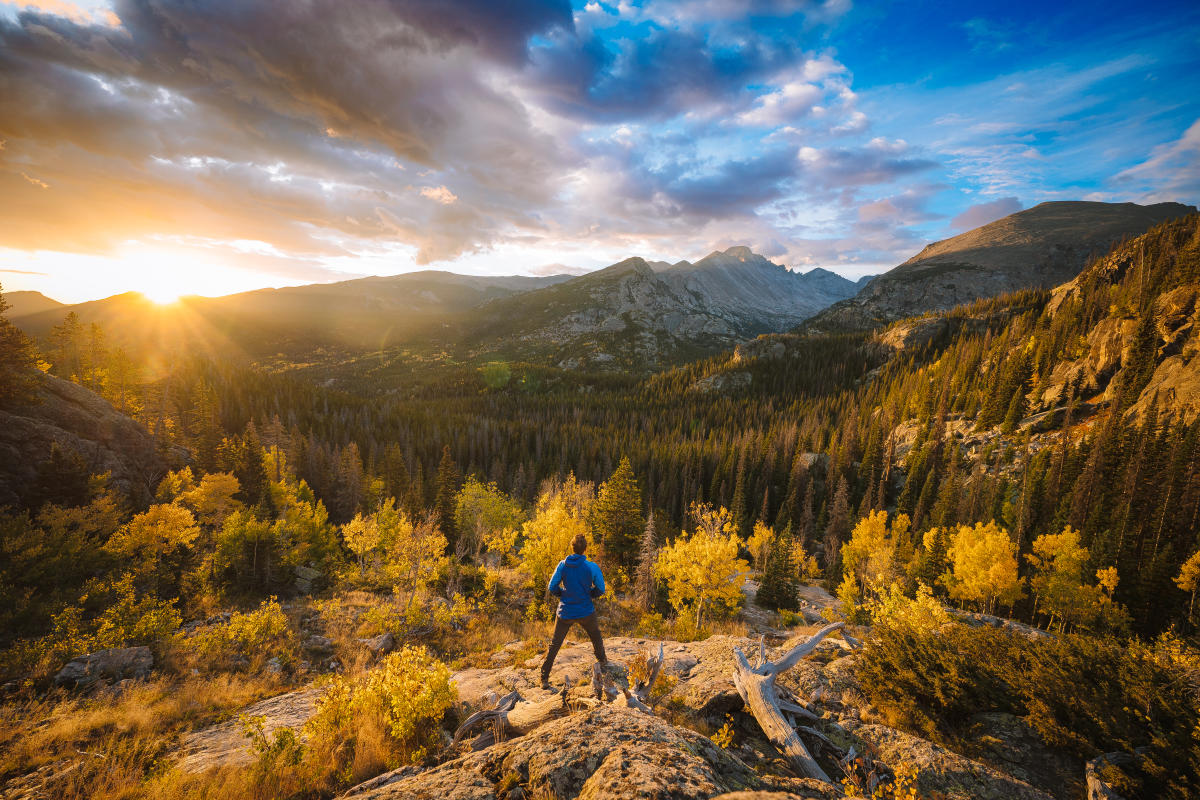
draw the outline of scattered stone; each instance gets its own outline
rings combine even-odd
[[[119,680],[126,677],[144,678],[149,674],[154,662],[152,653],[148,647],[113,648],[99,651],[95,653],[75,658],[65,665],[55,677],[55,685],[73,688],[86,688],[103,679]]]
[[[394,635],[390,632],[386,632],[377,636],[369,638],[359,639],[358,642],[375,655],[384,655],[393,651],[396,647],[396,640]]]
[[[328,654],[333,652],[334,648],[334,643],[329,638],[322,635],[316,635],[314,634],[305,639],[303,645],[306,649],[319,654]]]
[[[283,667],[279,657],[273,657],[268,660],[265,666],[266,671],[270,674],[277,675],[282,674],[283,671]]]

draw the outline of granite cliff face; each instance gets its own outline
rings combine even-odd
[[[168,468],[151,435],[140,424],[119,412],[99,396],[76,384],[47,375],[39,377],[36,403],[0,412],[0,506],[19,504],[37,480],[39,467],[48,460],[53,445],[57,444],[64,453],[77,453],[93,474],[110,473],[110,485],[136,505],[148,503],[155,487]]]
[[[845,331],[870,330],[907,317],[950,309],[975,300],[1027,288],[1049,288],[1075,277],[1091,257],[1104,254],[1114,243],[1140,235],[1155,225],[1197,211],[1194,207],[1176,203],[1161,203],[1147,206],[1076,201],[1044,203],[927,247],[916,256],[871,281],[853,297],[833,305],[805,323],[807,331]]]
[[[696,262],[652,263],[636,256],[598,271],[550,287],[489,303],[480,309],[483,321],[470,340],[477,353],[491,352],[526,358],[546,357],[562,367],[655,367],[708,354],[759,334],[787,329],[855,291],[855,283],[821,269],[799,275],[743,247],[734,247],[722,252],[715,252]]]

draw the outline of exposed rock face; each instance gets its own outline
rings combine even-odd
[[[951,800],[1052,800],[1052,796],[980,762],[969,759],[923,739],[880,725],[863,725],[855,729],[854,734],[873,746],[878,758],[891,765],[908,764],[918,767],[917,786],[922,795],[937,793]]]
[[[73,688],[88,688],[104,678],[115,681],[125,678],[142,678],[148,675],[154,663],[153,655],[147,646],[108,649],[76,658],[66,664],[54,678],[55,685]]]
[[[1200,415],[1200,286],[1193,282],[1173,288],[1156,297],[1150,310],[1157,363],[1149,381],[1127,413],[1141,416],[1155,404],[1188,423]],[[1030,398],[1033,410],[1047,409],[1064,402],[1068,386],[1076,382],[1081,397],[1094,397],[1102,401],[1114,401],[1121,371],[1129,362],[1141,322],[1133,310],[1113,308],[1092,326],[1077,357],[1056,364],[1045,389]],[[1084,274],[1054,289],[1046,311],[1053,315],[1068,313],[1084,282],[1113,283],[1121,280],[1136,265],[1136,242],[1093,264]]]
[[[810,331],[869,330],[900,319],[934,311],[944,311],[975,300],[1026,288],[1048,288],[1075,277],[1091,256],[1100,255],[1120,240],[1140,235],[1158,223],[1195,212],[1196,208],[1176,203],[1161,203],[1147,206],[1085,202],[1047,202],[955,237],[931,244],[903,264],[874,279],[853,297],[832,306],[804,324]]]
[[[52,444],[57,443],[64,452],[78,452],[93,473],[109,472],[111,486],[129,497],[136,506],[148,503],[157,484],[168,468],[156,448],[154,439],[140,424],[120,413],[99,396],[76,384],[46,375],[39,378],[38,403],[10,411],[0,411],[0,506],[19,503],[36,480],[39,465],[48,459]],[[177,456],[182,460],[186,454],[180,451]]]
[[[478,352],[548,355],[564,368],[654,366],[709,353],[759,334],[789,328],[835,301],[852,295],[857,285],[823,269],[800,275],[740,246],[709,255],[694,264],[685,261],[674,264],[650,263],[636,257],[551,287],[490,303],[481,308],[482,322],[471,339]]]
[[[400,772],[392,783],[376,778],[370,790],[346,795],[367,800],[434,798],[441,800],[492,800],[500,795],[498,787],[524,787],[525,796],[551,796],[566,800],[620,800],[624,798],[705,798],[736,790],[758,788],[762,783],[750,768],[700,734],[674,726],[660,718],[617,707],[607,705],[590,712],[571,715],[545,724],[527,736],[501,743],[417,774]]]
[[[237,718],[189,734],[182,739],[183,756],[179,766],[185,771],[196,773],[223,766],[251,763],[254,757],[240,722]],[[269,737],[280,728],[287,727],[299,731],[316,712],[315,702],[322,690],[307,688],[266,699],[243,710],[240,714],[250,717],[260,716],[264,718],[263,732]]]

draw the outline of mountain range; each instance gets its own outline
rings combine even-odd
[[[857,284],[820,268],[800,275],[743,247],[733,247],[695,262],[651,263],[635,257],[583,276],[472,276],[433,271],[249,292],[214,298],[186,297],[173,306],[158,306],[135,292],[71,306],[58,305],[43,296],[21,298],[9,316],[29,334],[44,339],[70,310],[83,324],[100,323],[112,342],[130,348],[197,349],[262,359],[278,356],[309,358],[322,348],[366,353],[400,347],[429,351],[454,350],[469,358],[510,357],[549,358],[564,366],[652,367],[718,351],[756,334],[790,328],[829,305],[854,294]]]
[[[10,317],[29,334],[44,339],[69,309],[84,323],[100,322],[111,342],[137,351],[149,348],[244,355],[250,361],[272,360],[281,365],[332,363],[369,353],[447,354],[466,361],[521,360],[570,369],[647,372],[721,352],[760,335],[794,330],[801,333],[862,331],[880,328],[894,321],[1025,288],[1046,288],[1074,279],[1089,258],[1164,221],[1196,212],[1194,207],[1172,202],[1143,206],[1130,203],[1048,202],[934,244],[886,273],[855,283],[822,268],[799,274],[741,245],[712,253],[697,261],[650,261],[636,256],[582,276],[472,276],[433,271],[249,292],[214,298],[188,297],[171,307],[157,306],[135,292],[67,307],[33,292],[12,293]]]

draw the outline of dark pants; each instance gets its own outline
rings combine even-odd
[[[590,638],[596,659],[603,664],[607,662],[601,633],[595,613],[581,618],[571,619],[557,618],[553,635],[552,641],[541,668],[541,674],[543,678],[548,678],[554,661],[561,646],[571,626],[576,623],[580,624]]]

